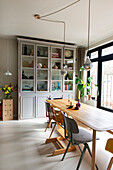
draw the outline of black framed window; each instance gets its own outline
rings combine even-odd
[[[91,50],[88,52],[93,65],[93,68],[89,71],[88,75],[89,77],[89,75],[93,77],[93,81],[98,85],[99,91],[99,95],[97,97],[97,107],[99,108],[113,112],[113,42],[103,45]],[[96,91],[96,90],[93,86],[92,93],[93,94],[95,95]]]

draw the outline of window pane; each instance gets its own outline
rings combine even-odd
[[[94,51],[96,52],[91,53],[91,59],[97,58],[98,56],[98,51]]]
[[[90,85],[92,86],[91,92],[93,98],[94,96],[97,101],[97,87],[96,88],[95,83],[97,85],[97,79],[98,67],[98,63],[96,62],[91,63],[93,64],[93,66],[90,72],[90,76],[93,78],[92,82],[94,83]]]
[[[102,95],[101,102],[101,106],[108,108],[113,109],[113,60],[111,60],[109,61],[103,62],[102,65]]]
[[[109,55],[109,54],[113,54],[113,46],[112,46],[102,49],[102,56]]]

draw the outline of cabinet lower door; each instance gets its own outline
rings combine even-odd
[[[45,102],[47,99],[47,97],[37,97],[37,112],[36,117],[46,117],[46,111],[45,106]]]
[[[69,98],[71,100],[75,100],[74,95],[72,94],[66,93],[68,94],[63,94],[63,99],[68,99]]]
[[[34,118],[35,116],[35,97],[22,97],[22,105],[21,110],[22,108],[21,112],[22,114],[21,115],[21,119]]]

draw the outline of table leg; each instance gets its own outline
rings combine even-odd
[[[93,130],[93,135],[92,148],[92,163],[91,170],[95,170],[95,160],[96,146],[96,130]]]

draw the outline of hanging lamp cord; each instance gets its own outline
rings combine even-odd
[[[76,1],[58,10],[48,14],[41,16],[39,17],[41,18],[48,17],[49,16],[57,13],[68,8],[73,5],[79,2],[81,0],[76,0]]]
[[[66,25],[64,21],[60,21],[47,19],[42,19],[44,18],[52,15],[62,11],[77,3],[81,0],[76,0],[76,1],[58,10],[48,14],[41,16],[39,14],[37,19],[39,19],[45,21],[54,22],[59,23],[63,23],[64,27],[64,42],[63,53],[64,53],[65,49],[65,37]],[[64,55],[64,54],[63,54],[63,55]]]
[[[89,50],[89,45],[90,33],[90,0],[89,1],[88,14],[88,52]]]

